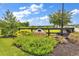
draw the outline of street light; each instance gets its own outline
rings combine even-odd
[[[62,9],[61,7],[62,11],[61,9],[62,13],[61,24],[61,35],[63,35],[63,23],[64,15],[63,17],[64,7],[64,3],[62,3]]]

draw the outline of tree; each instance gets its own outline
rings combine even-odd
[[[19,23],[16,19],[16,18],[11,11],[7,10],[2,18],[2,20],[0,20],[0,26],[3,30],[2,31],[2,35],[7,36],[13,36],[14,34],[17,30],[19,26]]]
[[[62,12],[60,10],[58,11],[53,14],[49,15],[49,19],[50,23],[53,23],[54,25],[55,27],[55,25],[60,27],[61,25],[62,16]],[[68,23],[71,23],[71,19],[70,21],[72,13],[68,12],[69,11],[65,11],[63,12],[63,16],[64,20],[63,18],[63,23],[64,27],[66,25],[68,25]]]
[[[20,22],[20,26],[24,27],[28,27],[29,26],[29,22]]]

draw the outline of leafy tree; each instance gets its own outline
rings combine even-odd
[[[2,20],[0,20],[0,26],[3,30],[2,29],[2,34],[6,36],[13,36],[14,34],[17,30],[19,26],[19,23],[16,19],[16,18],[11,11],[7,10],[2,18]]]
[[[20,22],[20,26],[24,27],[28,27],[29,26],[29,22]]]
[[[62,14],[62,12],[60,10],[58,11],[53,14],[49,15],[49,19],[50,23],[53,23],[55,27],[55,24],[57,26],[61,26]],[[68,12],[69,11],[64,11],[63,14],[63,25],[68,25],[68,23],[71,23],[71,19],[70,21],[72,13]]]

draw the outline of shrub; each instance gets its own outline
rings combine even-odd
[[[77,44],[79,44],[79,32],[73,32],[75,33],[71,33],[68,37],[70,41],[71,42]]]
[[[24,36],[27,35],[31,33],[31,30],[18,30],[15,35],[18,36],[22,36],[20,35]]]
[[[21,45],[22,47],[21,48],[27,52],[28,52],[34,55],[46,55],[53,51],[54,48],[58,42],[58,40],[57,42],[54,38],[52,39],[49,38],[44,36],[38,37],[39,36],[30,35],[32,36],[21,37],[23,38],[18,38],[16,41],[16,45]]]
[[[17,30],[19,27],[19,23],[16,19],[16,18],[11,11],[7,10],[2,18],[4,20],[0,20],[0,27],[2,30],[1,34],[5,36],[14,36],[14,34]]]

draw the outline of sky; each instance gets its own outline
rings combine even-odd
[[[27,20],[30,24],[30,26],[44,26],[53,25],[51,24],[50,24],[48,15],[52,14],[58,11],[59,10],[61,10],[61,5],[63,4],[59,3],[0,3],[0,18],[2,18],[6,10],[8,9],[13,12],[13,15],[16,16],[17,20],[18,20],[22,22],[27,22]],[[72,15],[71,22],[72,20],[72,24],[79,24],[79,3],[65,3],[64,5],[64,9],[67,11],[69,11],[73,13]]]

